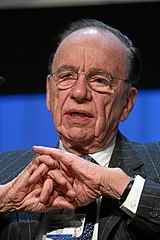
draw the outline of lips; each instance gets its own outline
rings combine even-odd
[[[84,113],[81,113],[73,112],[69,114],[73,117],[87,117],[88,115]]]
[[[74,118],[89,118],[93,117],[93,115],[87,111],[80,110],[76,111],[78,110],[71,110],[67,112],[67,115]]]

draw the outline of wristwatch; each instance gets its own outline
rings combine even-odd
[[[136,176],[132,177],[132,178],[128,184],[124,191],[119,199],[119,205],[122,205],[126,199],[130,191],[131,190],[135,180]]]

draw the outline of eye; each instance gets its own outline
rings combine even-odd
[[[64,72],[59,74],[58,78],[63,79],[75,79],[76,78],[76,74],[72,72]]]
[[[100,85],[107,85],[108,87],[109,83],[109,80],[102,77],[96,76],[98,77],[94,76],[96,77],[92,77],[92,82],[96,83]]]

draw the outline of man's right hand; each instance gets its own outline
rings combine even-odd
[[[42,156],[37,156],[24,170],[22,173],[10,182],[4,185],[0,185],[0,212],[24,211],[34,212],[41,211],[46,211],[50,209],[50,203],[45,201],[44,201],[42,193],[42,188],[47,189],[52,196],[52,202],[56,199],[61,201],[63,206],[67,208],[67,207],[71,207],[70,204],[73,200],[76,195],[71,185],[64,177],[58,168],[57,161],[52,161],[52,170],[54,173],[55,179],[51,179],[47,177],[46,173],[48,172],[49,168],[38,159]],[[30,183],[30,178],[36,169],[40,169],[41,174],[37,175],[36,181]]]

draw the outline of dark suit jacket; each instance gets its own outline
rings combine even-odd
[[[160,143],[144,144],[140,144],[129,141],[119,133],[116,142],[115,148],[113,152],[109,166],[112,167],[121,167],[125,172],[131,176],[138,174],[146,178],[145,184],[140,201],[137,213],[133,218],[119,208],[117,201],[107,197],[103,197],[100,215],[99,234],[98,240],[122,240],[139,239],[137,240],[145,239],[160,240]],[[4,214],[0,214],[0,240],[34,240],[38,229],[41,217],[41,214],[25,213],[8,213]],[[33,154],[30,150],[18,150],[16,151],[12,151],[0,153],[0,184],[4,184],[12,179],[31,161]]]

